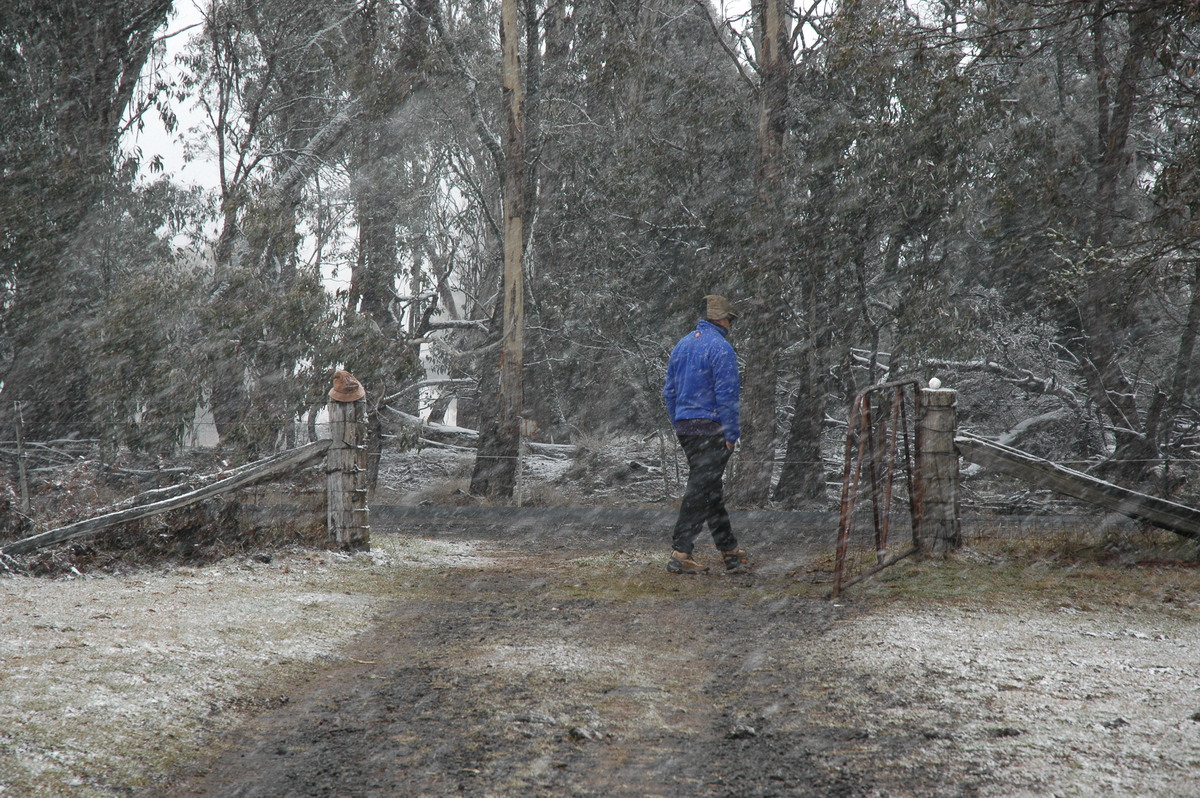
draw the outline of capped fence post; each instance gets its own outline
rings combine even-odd
[[[954,441],[957,422],[957,391],[941,388],[941,382],[934,377],[927,388],[921,389],[921,410],[917,428],[917,482],[916,489],[918,512],[917,542],[922,552],[944,552],[960,548],[963,543],[961,529],[959,483],[959,457]]]
[[[326,460],[327,486],[327,527],[331,545],[346,551],[369,551],[369,510],[367,498],[368,476],[366,455],[367,413],[364,387],[348,372],[339,369],[334,375],[334,386],[329,392],[328,412],[330,423],[331,441]]]

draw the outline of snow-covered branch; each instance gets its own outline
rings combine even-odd
[[[451,445],[457,447],[473,447],[477,444],[479,436],[478,431],[452,425],[432,423],[389,406],[384,406],[392,418],[405,425],[417,430],[423,443],[439,446]],[[573,445],[537,443],[530,441],[523,441],[529,450],[535,453],[553,457],[573,457],[578,451],[578,447]]]
[[[386,407],[392,402],[405,395],[423,388],[434,387],[467,387],[475,385],[475,380],[450,378],[430,378],[413,382],[406,385],[399,390],[383,398],[380,402],[380,407]]]
[[[1082,411],[1082,403],[1076,391],[1060,382],[1053,376],[1046,377],[1037,375],[1028,369],[1004,364],[993,360],[979,359],[962,361],[952,360],[925,360],[923,366],[951,370],[991,374],[1015,386],[1031,393],[1056,397],[1061,399],[1073,408]]]
[[[431,321],[427,324],[430,331],[441,330],[475,330],[483,332],[488,332],[488,324],[486,320],[474,319],[447,319]]]

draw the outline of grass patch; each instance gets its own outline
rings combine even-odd
[[[850,592],[863,598],[955,604],[985,600],[991,605],[1027,604],[1032,600],[1049,606],[1075,608],[1174,605],[1183,611],[1200,603],[1200,550],[1197,543],[1165,531],[1122,525],[1118,527],[1098,525],[1062,527],[1019,536],[1008,534],[976,534],[965,548],[947,555],[911,558],[851,588]]]

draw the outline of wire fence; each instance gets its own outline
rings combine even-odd
[[[1041,540],[1090,532],[1133,534],[1141,525],[1030,485],[1013,491],[1011,482],[982,471],[964,477],[963,506],[963,531],[968,540]],[[59,438],[39,441],[0,440],[0,462],[14,468],[23,451],[30,479],[50,478],[86,460],[96,459],[111,477],[147,488],[161,487],[187,477],[202,466],[173,458],[114,457],[99,438]],[[649,468],[635,475],[653,500],[670,502],[680,497],[688,475],[687,462],[672,432],[663,431],[641,438],[643,455]],[[787,464],[821,470],[826,488],[823,497],[802,503],[806,509],[836,507],[839,485],[833,478],[840,466],[832,457],[819,460],[789,458],[783,453],[771,460],[775,480]],[[526,448],[518,455],[478,455],[472,446],[456,446],[453,451],[465,458],[484,457],[522,462],[519,486],[526,492],[525,501],[537,498],[530,493],[539,487],[539,472],[534,463],[541,456]],[[911,538],[911,525],[906,512],[892,512],[888,521],[892,543],[901,543]],[[873,524],[868,505],[855,514],[855,529],[868,536],[861,541],[868,557],[873,551],[869,535]],[[739,507],[732,477],[740,465],[759,464],[766,461],[743,457],[735,450],[727,489],[731,507]],[[908,499],[903,487],[898,485],[895,506],[902,509]],[[1172,464],[1195,466],[1200,460],[1175,460]],[[563,449],[557,450],[556,459],[572,459]],[[786,510],[785,503],[773,502],[767,506]],[[1177,494],[1177,500],[1187,504],[1192,497]],[[1094,461],[1073,461],[1072,465],[1092,465]],[[200,461],[211,462],[211,458],[201,450]],[[1150,461],[1125,460],[1108,463]]]

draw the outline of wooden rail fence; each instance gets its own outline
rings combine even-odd
[[[331,544],[346,550],[369,550],[369,514],[366,477],[366,407],[361,386],[353,393],[339,392],[336,382],[327,407],[330,419],[331,438],[317,441],[247,465],[220,476],[211,483],[182,494],[94,517],[35,534],[0,547],[0,555],[21,555],[48,546],[92,536],[122,524],[172,511],[237,490],[263,484],[289,476],[324,461],[326,465],[327,527]],[[355,386],[358,382],[345,372],[337,373],[348,376]],[[342,400],[337,396],[356,397]]]

